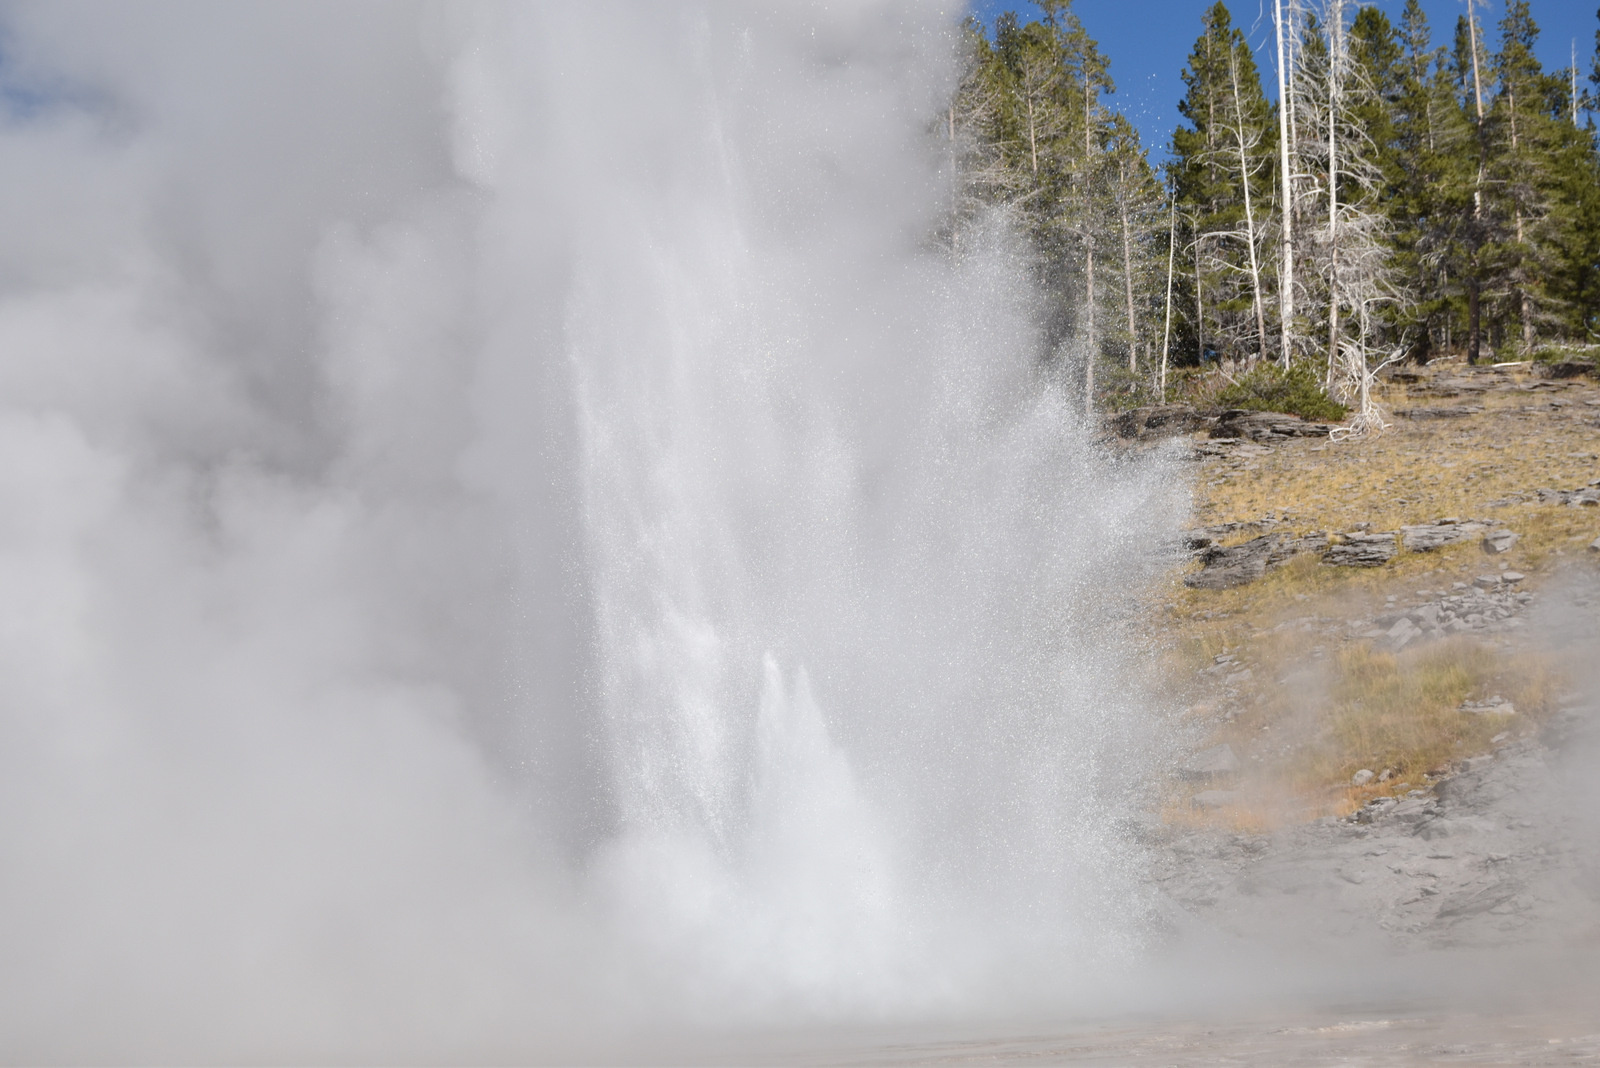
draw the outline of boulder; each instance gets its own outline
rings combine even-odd
[[[1351,777],[1351,785],[1355,787],[1360,787],[1372,782],[1375,777],[1375,773],[1369,769],[1360,769]]]
[[[1322,559],[1325,564],[1340,566],[1362,566],[1367,567],[1380,566],[1390,560],[1397,553],[1397,536],[1394,532],[1382,533],[1351,532],[1342,535],[1340,541],[1329,546]]]
[[[1481,546],[1484,552],[1491,555],[1501,554],[1509,550],[1519,540],[1520,536],[1509,530],[1502,529],[1491,531],[1483,536]]]
[[[1120,413],[1107,421],[1108,428],[1119,437],[1132,440],[1142,440],[1183,435],[1202,429],[1214,419],[1200,412],[1192,406],[1179,404],[1163,404],[1133,409]]]
[[[1588,547],[1589,551],[1594,552],[1600,552],[1600,537],[1597,537]]]

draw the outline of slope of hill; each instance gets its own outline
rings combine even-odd
[[[1189,451],[1199,520],[1150,628],[1166,658],[1171,700],[1194,752],[1169,778],[1161,820],[1144,832],[1159,843],[1156,877],[1181,912],[1247,916],[1255,927],[1277,910],[1286,930],[1297,928],[1315,898],[1319,933],[1364,931],[1403,945],[1487,944],[1534,935],[1600,940],[1600,903],[1592,851],[1573,847],[1597,836],[1571,823],[1597,806],[1573,801],[1598,748],[1581,740],[1600,712],[1600,483],[1600,384],[1590,377],[1538,378],[1527,365],[1479,369],[1438,362],[1386,380],[1383,400],[1391,428],[1365,440],[1334,442],[1316,432],[1225,417],[1165,446]]]

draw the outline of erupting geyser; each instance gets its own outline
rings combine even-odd
[[[1156,744],[1140,701],[1137,641],[1122,623],[1183,503],[1158,464],[1111,463],[1051,383],[1024,264],[998,219],[941,242],[951,176],[934,120],[952,84],[957,10],[913,3],[749,4],[18,6],[6,9],[0,75],[0,577],[0,1028],[13,1059],[539,1055],[634,1025],[876,1020],[1047,1003],[1139,942],[1136,860],[1112,829]]]

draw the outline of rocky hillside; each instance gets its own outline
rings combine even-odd
[[[1193,465],[1199,523],[1175,550],[1183,559],[1150,626],[1167,664],[1171,699],[1194,751],[1170,778],[1162,818],[1143,832],[1158,849],[1157,878],[1178,913],[1305,932],[1307,908],[1323,919],[1314,929],[1410,946],[1485,943],[1543,935],[1600,941],[1600,875],[1590,851],[1573,844],[1600,838],[1576,823],[1596,806],[1574,800],[1599,746],[1581,747],[1600,711],[1588,663],[1600,646],[1600,383],[1590,376],[1538,377],[1528,365],[1485,368],[1438,362],[1388,379],[1381,397],[1391,428],[1366,440],[1340,442],[1328,427],[1269,413],[1205,413],[1174,407],[1127,412],[1110,423],[1109,436],[1124,447],[1173,449]]]

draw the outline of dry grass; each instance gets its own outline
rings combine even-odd
[[[1361,768],[1389,773],[1387,783],[1375,782],[1355,792],[1365,797],[1404,791],[1462,757],[1489,750],[1500,734],[1518,735],[1538,724],[1551,712],[1559,681],[1548,659],[1532,652],[1506,652],[1471,639],[1457,638],[1396,654],[1374,650],[1368,643],[1355,643],[1340,652],[1333,668],[1327,731],[1292,769],[1302,789],[1313,790],[1348,781]],[[1514,716],[1461,712],[1462,702],[1505,696],[1516,710]]]
[[[1375,438],[1342,444],[1308,441],[1293,442],[1237,466],[1213,461],[1202,474],[1200,521],[1206,524],[1258,518],[1267,513],[1289,513],[1294,526],[1310,530],[1341,531],[1367,521],[1378,531],[1448,516],[1499,518],[1502,511],[1489,503],[1512,493],[1542,487],[1573,488],[1600,476],[1600,409],[1585,402],[1600,398],[1600,390],[1581,382],[1556,394],[1515,392],[1468,399],[1485,411],[1468,417],[1436,420],[1393,419],[1390,430]],[[1393,390],[1384,398],[1391,408],[1452,405],[1462,398],[1405,397]],[[1549,410],[1552,399],[1567,402],[1561,410]]]
[[[1495,504],[1504,497],[1545,487],[1571,490],[1600,476],[1600,403],[1600,388],[1583,381],[1557,392],[1504,390],[1458,398],[1407,396],[1396,389],[1383,398],[1388,407],[1482,405],[1479,415],[1439,420],[1399,420],[1383,436],[1350,444],[1296,441],[1250,457],[1209,460],[1197,466],[1198,523],[1208,524],[1279,517],[1278,530],[1340,532],[1366,522],[1375,531],[1452,516],[1493,520],[1522,535],[1512,552],[1489,559],[1473,541],[1426,553],[1403,552],[1381,569],[1336,568],[1304,555],[1249,585],[1227,590],[1191,590],[1174,575],[1157,622],[1165,636],[1169,671],[1201,734],[1233,745],[1247,767],[1227,788],[1236,791],[1236,804],[1203,812],[1191,804],[1192,789],[1179,790],[1164,814],[1170,822],[1257,831],[1292,820],[1348,811],[1373,796],[1420,787],[1445,763],[1492,748],[1501,733],[1513,738],[1537,725],[1561,687],[1561,673],[1547,658],[1506,641],[1486,643],[1460,638],[1392,654],[1330,631],[1337,621],[1376,616],[1390,599],[1404,605],[1505,567],[1526,573],[1525,587],[1535,589],[1562,563],[1600,566],[1585,546],[1600,535],[1600,509],[1533,503]],[[1252,670],[1252,679],[1226,688],[1195,676],[1218,655],[1231,653]],[[1508,698],[1518,710],[1512,717],[1463,713],[1462,702],[1495,694]],[[1390,773],[1384,782],[1353,789],[1349,778],[1360,767]]]

